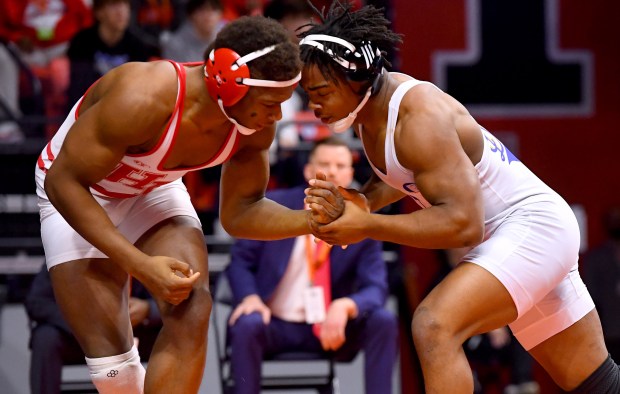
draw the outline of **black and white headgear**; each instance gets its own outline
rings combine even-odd
[[[322,34],[310,34],[302,39],[298,45],[308,45],[314,47],[330,56],[336,62],[344,68],[349,79],[356,82],[373,81],[381,74],[384,64],[384,60],[380,49],[376,47],[369,41],[362,41],[359,48],[344,39],[338,37]],[[323,44],[327,42],[337,44],[345,48],[343,55],[339,57],[332,49],[328,48]]]

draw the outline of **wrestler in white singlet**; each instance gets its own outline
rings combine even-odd
[[[208,162],[198,166],[171,170],[164,169],[163,165],[175,141],[181,119],[185,94],[186,73],[183,65],[170,61],[177,71],[178,81],[178,90],[176,104],[167,128],[154,148],[148,152],[139,154],[126,154],[114,170],[102,180],[90,188],[93,196],[106,211],[113,222],[125,237],[131,242],[135,242],[149,229],[163,220],[175,216],[183,215],[193,217],[199,221],[181,177],[188,172],[216,166],[228,160],[235,150],[239,134],[233,125],[226,141],[215,156]],[[74,106],[59,130],[43,150],[38,160],[35,174],[41,217],[41,232],[48,269],[63,262],[86,258],[102,258],[107,257],[81,237],[65,220],[47,198],[44,187],[46,173],[60,150],[67,134],[79,115],[84,95]]]
[[[482,157],[475,166],[480,182],[484,207],[485,227],[484,241],[469,251],[462,261],[472,262],[488,270],[504,285],[511,295],[517,307],[518,317],[510,326],[515,335],[526,349],[530,349],[578,321],[594,308],[594,304],[579,275],[577,264],[580,239],[578,226],[575,216],[566,202],[535,175],[496,138],[484,128],[480,128],[484,145]],[[392,95],[389,106],[385,145],[386,175],[379,170],[369,161],[374,171],[382,181],[410,196],[423,208],[430,206],[416,187],[414,174],[399,163],[394,144],[394,135],[401,101],[406,92],[420,84],[429,82],[412,79],[401,84]],[[359,134],[363,141],[363,130],[360,125]]]

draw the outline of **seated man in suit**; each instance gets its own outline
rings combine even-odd
[[[63,316],[55,299],[47,266],[43,265],[42,269],[35,277],[25,301],[25,308],[32,325],[30,343],[31,352],[30,379],[31,392],[39,394],[55,394],[60,393],[62,366],[66,364],[85,363],[84,354]],[[140,282],[134,279],[131,283],[131,296],[129,300],[129,310],[134,336],[137,340],[140,357],[142,361],[147,361],[158,333],[162,325],[162,320],[154,300]]]
[[[344,250],[339,247],[330,248],[322,242],[316,243],[309,235],[277,241],[261,241],[239,240],[232,247],[230,264],[226,271],[236,304],[229,321],[229,341],[231,348],[231,364],[236,393],[258,393],[260,386],[261,361],[267,356],[285,351],[319,351],[333,352],[335,359],[351,360],[360,349],[365,353],[365,380],[366,394],[391,393],[392,372],[397,353],[398,334],[396,317],[384,308],[388,290],[386,266],[382,258],[382,246],[380,242],[366,240],[349,246]],[[337,186],[348,187],[353,179],[352,154],[347,145],[333,136],[317,143],[310,152],[303,174],[307,180],[315,177],[318,170]],[[304,186],[291,189],[274,191],[268,197],[292,209],[302,209],[304,205]],[[321,282],[325,276],[331,276],[331,286],[322,289]]]

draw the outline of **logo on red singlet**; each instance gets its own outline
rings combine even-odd
[[[145,193],[158,186],[168,183],[168,182],[160,180],[166,176],[164,175],[134,168],[124,163],[120,163],[105,179],[111,182],[119,183],[142,191]]]

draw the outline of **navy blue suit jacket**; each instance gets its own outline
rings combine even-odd
[[[332,289],[332,299],[347,297],[353,299],[357,306],[360,316],[371,310],[382,307],[385,303],[388,291],[386,266],[382,256],[382,243],[368,239],[356,244],[350,245],[344,250],[340,247],[333,247],[330,254]],[[235,242],[231,250],[231,262],[226,271],[236,305],[249,295],[257,293],[264,302],[270,298],[284,274],[295,242],[295,237],[277,241],[257,241],[241,239]],[[269,198],[291,209],[303,209],[304,187],[278,190],[266,194]]]

